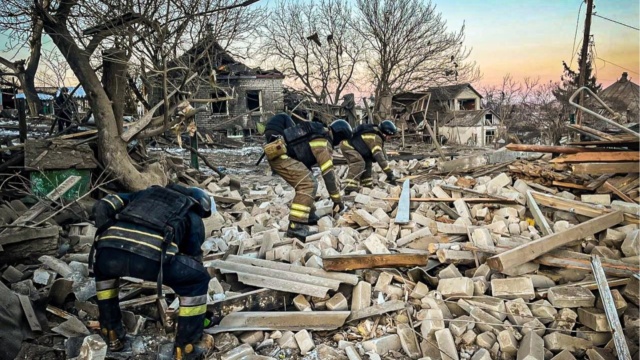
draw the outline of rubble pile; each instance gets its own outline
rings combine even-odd
[[[470,161],[457,172],[448,171],[451,162],[430,159],[390,161],[395,173],[407,182],[394,186],[383,183],[385,175],[381,173],[377,187],[345,195],[346,212],[335,215],[326,190],[321,184],[315,210],[320,216],[316,233],[303,241],[286,237],[288,206],[295,193],[278,178],[261,176],[261,182],[227,176],[219,180],[190,178],[213,194],[219,210],[204,221],[208,237],[203,245],[204,262],[211,275],[208,310],[211,326],[205,332],[215,335],[213,359],[488,359],[605,359],[638,357],[640,270],[640,206],[638,202],[638,175],[588,174],[555,165],[558,158],[533,154],[539,160],[520,160],[504,154],[488,154]],[[60,227],[53,217],[33,227],[34,222],[51,217],[50,206],[36,214],[23,203],[15,201],[0,207],[2,224],[32,224],[18,230],[7,226],[0,235],[1,256],[18,248],[22,257],[3,261],[0,270],[2,283],[12,290],[24,317],[25,341],[20,357],[53,353],[62,358],[96,359],[111,358],[149,358],[170,354],[171,326],[180,304],[165,286],[166,308],[156,306],[155,284],[127,277],[121,281],[120,298],[130,342],[123,353],[110,353],[98,335],[95,284],[87,271],[88,251],[96,229],[87,221],[91,201],[75,209],[76,223]],[[22,243],[35,241],[47,245],[12,248]],[[343,177],[347,168],[338,166],[337,173]],[[50,329],[54,336],[41,336]],[[48,322],[41,318],[45,309]]]

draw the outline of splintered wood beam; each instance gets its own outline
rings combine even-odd
[[[449,202],[453,203],[457,200],[463,200],[469,203],[496,203],[513,204],[518,203],[514,200],[508,199],[480,198],[411,198],[410,201],[413,202]],[[384,201],[399,201],[399,198],[385,198]]]
[[[592,219],[561,232],[549,235],[517,247],[500,254],[487,259],[487,264],[494,270],[502,271],[532,260],[553,250],[572,242],[614,226],[620,223],[624,220],[622,211],[616,211]]]
[[[611,210],[602,206],[584,203],[580,201],[566,199],[548,194],[544,194],[532,191],[531,194],[538,204],[544,206],[576,214],[593,218],[611,212]],[[624,214],[624,220],[623,224],[640,224],[640,219],[630,214]]]
[[[218,326],[205,330],[205,332],[212,334],[235,331],[293,331],[295,332],[303,330],[325,331],[334,330],[344,325],[347,318],[351,313],[350,311],[314,311],[304,312],[300,311],[280,312],[266,311],[264,312],[234,312],[224,317]]]
[[[324,269],[328,271],[345,271],[361,269],[386,268],[402,267],[425,266],[428,261],[428,255],[420,254],[366,254],[362,255],[342,255],[322,257]]]
[[[509,150],[515,151],[530,152],[552,153],[571,154],[575,154],[585,152],[601,152],[604,150],[597,148],[569,147],[565,146],[552,146],[540,145],[518,144],[509,144],[505,146]]]
[[[631,173],[640,173],[640,164],[637,162],[623,162],[609,163],[603,162],[581,163],[571,165],[572,172],[577,175],[592,175],[611,174],[622,173],[626,174]]]
[[[572,163],[595,162],[630,162],[634,161],[636,162],[640,161],[640,152],[636,151],[613,151],[611,152],[591,152],[571,154],[550,160],[551,163]]]

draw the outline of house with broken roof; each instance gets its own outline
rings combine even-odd
[[[206,37],[185,52],[175,64],[205,74],[210,74],[208,79],[202,78],[195,80],[195,84],[188,86],[196,93],[192,96],[191,103],[193,107],[205,109],[196,114],[197,127],[218,132],[225,132],[229,135],[242,135],[249,134],[255,131],[258,123],[265,122],[270,117],[284,109],[283,94],[283,85],[284,75],[276,70],[265,70],[258,68],[252,68],[238,61],[222,48],[219,43],[210,37]],[[152,91],[152,100],[161,101],[161,92],[157,86]]]
[[[479,146],[489,146],[495,141],[499,133],[501,121],[498,115],[491,110],[482,108],[482,95],[469,84],[462,84],[429,88],[426,92],[411,92],[396,94],[392,100],[396,117],[403,118],[409,126],[415,125],[417,131],[422,131],[425,141],[430,142],[431,135],[425,130],[427,122],[435,133],[443,142],[443,136],[448,143],[452,143]]]
[[[614,116],[609,112],[599,103],[591,98],[587,103],[587,108],[628,127],[637,126],[640,121],[640,86],[629,79],[628,73],[624,72],[618,80],[598,93],[598,97],[604,101],[604,103],[620,116],[614,119]],[[592,116],[585,116],[583,124],[597,130],[612,133],[619,133],[620,129]]]

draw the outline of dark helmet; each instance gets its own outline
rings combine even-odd
[[[379,129],[383,134],[388,135],[393,135],[397,134],[397,128],[395,124],[390,120],[385,120],[380,123],[379,128]]]
[[[196,187],[189,187],[190,196],[202,207],[202,217],[207,218],[212,214],[212,206],[215,206],[215,204],[211,197],[207,193],[201,189]]]
[[[331,123],[329,127],[332,131],[333,135],[333,139],[332,144],[334,147],[344,140],[352,139],[353,132],[351,127],[349,123],[342,119],[338,119]]]

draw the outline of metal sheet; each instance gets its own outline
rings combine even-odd
[[[404,181],[402,190],[399,201],[397,214],[395,220],[395,224],[408,224],[410,220],[410,181],[408,179]]]

